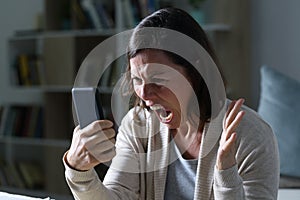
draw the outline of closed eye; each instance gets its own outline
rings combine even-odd
[[[139,85],[143,83],[141,82],[143,82],[141,78],[134,76],[135,77],[131,77],[132,81],[134,85]]]
[[[151,82],[157,84],[162,85],[168,82],[166,81],[168,80],[161,78],[153,78],[152,77]]]

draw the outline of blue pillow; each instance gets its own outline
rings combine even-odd
[[[261,69],[261,92],[258,112],[265,121],[269,123],[277,137],[280,157],[280,173],[284,175],[300,177],[300,82],[296,81],[281,73],[267,66],[263,66]]]

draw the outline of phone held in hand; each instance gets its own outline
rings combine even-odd
[[[99,120],[104,118],[103,116],[103,112],[101,104],[98,93],[98,89],[93,87],[83,87],[79,88],[73,88],[72,91],[72,96],[73,104],[75,108],[76,116],[79,123],[79,125],[81,129],[85,127],[94,121]]]

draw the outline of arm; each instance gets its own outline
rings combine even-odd
[[[106,175],[105,179],[102,183],[99,179],[97,174],[93,168],[89,169],[86,171],[78,171],[68,164],[67,156],[69,153],[67,152],[64,157],[64,162],[66,170],[65,174],[67,182],[76,200],[77,199],[138,199],[140,191],[139,189],[140,185],[140,174],[136,173],[131,173],[127,170],[129,166],[132,170],[132,167],[139,168],[139,161],[136,153],[138,146],[133,140],[131,136],[132,132],[130,124],[130,120],[124,118],[123,122],[119,129],[116,142],[116,156],[113,158],[111,166]],[[99,158],[99,155],[97,156],[94,151],[91,155],[95,155],[94,158]]]
[[[71,146],[69,150],[65,154],[63,158],[63,162],[65,167],[65,174],[66,180],[70,188],[75,199],[101,199],[112,199],[110,193],[103,185],[99,179],[97,174],[94,169],[95,166],[101,163],[111,160],[115,155],[114,139],[115,133],[112,127],[112,122],[105,120],[98,120],[90,124],[86,128],[80,129],[78,125],[74,130]]]
[[[247,112],[250,116],[247,116],[241,124],[241,127],[237,128],[237,134],[234,141],[235,141],[232,146],[234,154],[234,160],[235,164],[227,165],[227,168],[222,169],[218,168],[218,160],[214,176],[214,193],[216,199],[277,199],[277,192],[279,177],[279,164],[277,143],[270,127],[267,125],[255,115]],[[221,159],[219,154],[217,159]],[[222,145],[220,140],[220,142],[220,148]]]
[[[260,199],[277,199],[277,194],[279,178],[279,161],[276,140],[275,142],[271,136],[267,139],[259,140],[252,138],[254,142],[247,142],[251,139],[243,142],[238,148],[237,156],[237,164],[230,168],[225,170],[219,170],[215,169],[214,185],[215,199],[254,199],[252,200]]]
[[[79,171],[71,168],[67,163],[66,159],[68,152],[66,152],[63,158],[63,162],[65,167],[65,175],[66,181],[73,195],[76,200],[85,199],[101,199],[105,200],[112,199],[110,196],[109,192],[102,183],[99,179],[97,174],[95,170],[91,169],[87,171]]]

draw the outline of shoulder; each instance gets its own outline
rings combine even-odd
[[[250,108],[246,106],[243,106],[242,109],[245,113],[245,114],[237,130],[243,137],[257,141],[264,141],[267,139],[271,139],[273,140],[275,136],[274,135],[272,129],[269,124],[262,119],[258,114],[257,112]]]
[[[260,148],[263,148],[263,146],[271,147],[271,145],[274,150],[276,148],[277,142],[274,134],[272,129],[269,124],[262,119],[256,111],[245,105],[243,105],[241,109],[245,112],[245,115],[244,115],[242,120],[236,130],[237,134],[237,148],[240,148],[244,150],[248,150]],[[231,101],[229,99],[226,104],[229,105]]]
[[[260,158],[266,162],[268,162],[267,160],[271,159],[275,160],[277,156],[278,152],[278,147],[276,138],[270,125],[265,122],[257,113],[257,112],[246,106],[241,107],[246,112],[241,122],[236,130],[237,134],[237,138],[236,143],[238,160],[241,162],[248,160],[248,161],[252,161],[256,160]],[[274,162],[273,160],[269,162]]]

